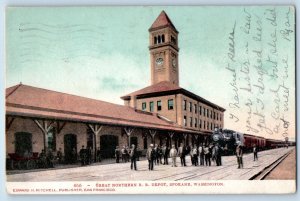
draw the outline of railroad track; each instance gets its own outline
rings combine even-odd
[[[264,178],[268,175],[283,161],[292,151],[291,149],[290,151],[285,154],[279,158],[271,164],[264,169],[264,170],[253,176],[248,180],[264,180]]]

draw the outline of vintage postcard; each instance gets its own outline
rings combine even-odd
[[[6,192],[13,194],[239,194],[283,194],[296,192],[295,59],[295,8],[291,6],[193,6],[77,7],[6,7],[6,134]]]

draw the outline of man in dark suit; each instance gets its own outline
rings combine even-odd
[[[155,151],[153,147],[153,144],[150,144],[150,146],[147,150],[146,156],[148,160],[148,167],[150,171],[153,170],[153,166],[155,158]]]
[[[169,152],[169,148],[165,145],[167,144],[165,144],[162,149],[162,153],[163,155],[164,161],[163,165],[168,165],[168,160]]]
[[[119,146],[116,146],[115,153],[116,163],[119,163],[120,157],[121,152],[120,151]]]
[[[137,152],[136,148],[134,144],[132,144],[132,148],[130,150],[131,164],[131,169],[137,170],[136,159],[137,161]]]
[[[181,162],[181,166],[186,166],[185,157],[185,147],[183,147],[183,143],[180,143],[180,147],[178,149],[178,154],[180,158]]]
[[[80,160],[81,160],[81,164],[82,166],[86,165],[87,152],[85,148],[84,149],[84,145],[82,145],[82,147],[79,152]]]

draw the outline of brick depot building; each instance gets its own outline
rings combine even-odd
[[[103,158],[113,157],[115,147],[131,144],[136,144],[139,150],[147,149],[150,143],[171,145],[172,144],[178,145],[182,142],[186,144],[197,144],[205,142],[215,127],[223,128],[224,123],[223,118],[225,109],[179,86],[179,79],[178,58],[179,54],[178,41],[178,32],[166,13],[162,11],[149,30],[150,35],[151,85],[142,89],[121,97],[124,101],[124,106],[78,96],[20,84],[6,89],[6,154],[13,153],[23,155],[26,151],[39,152],[43,149],[51,149],[55,151],[61,148],[65,157],[71,156],[73,148],[78,152],[82,146],[91,147],[95,151],[100,148]]]

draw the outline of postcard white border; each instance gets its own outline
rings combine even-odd
[[[66,182],[7,182],[7,192],[13,194],[23,194],[21,195],[30,194],[242,194],[284,194],[295,193],[295,180],[250,180],[252,181],[244,180],[232,180],[228,181],[220,180],[200,180],[196,181],[122,181],[114,181],[84,182],[80,181]]]
[[[152,0],[151,3],[147,0],[128,0],[124,1],[120,0],[112,0],[108,1],[102,0],[54,0],[50,1],[32,0],[4,0],[0,2],[1,9],[0,16],[1,33],[0,31],[0,42],[3,47],[5,43],[4,30],[5,6],[11,5],[18,6],[25,6],[50,5],[63,6],[86,5],[135,5],[184,5],[225,5],[223,4],[232,5],[248,5],[285,4],[283,5],[291,4],[296,6],[296,23],[297,21],[296,32],[298,36],[299,28],[298,24],[300,19],[297,9],[300,5],[300,2],[296,0],[254,0],[247,2],[240,0],[206,0],[202,1],[194,0],[191,1],[177,0],[170,2],[166,0]],[[226,185],[232,184],[233,188],[236,185],[248,185],[249,193],[252,191],[259,192],[252,187],[259,188],[259,191],[265,191],[266,188],[273,189],[270,191],[277,191],[273,193],[275,194],[279,192],[285,193],[281,190],[288,185],[293,185],[295,181],[283,180],[278,180],[274,181],[254,181],[258,183],[252,183],[252,181],[225,181]],[[0,192],[1,196],[1,200],[30,200],[30,201],[43,199],[43,201],[52,200],[74,200],[76,195],[70,196],[45,196],[41,197],[36,195],[32,196],[11,196],[7,194],[7,188],[1,188]],[[1,88],[0,99],[2,104],[1,106],[0,125],[2,137],[5,133],[4,129],[5,111],[4,107],[5,105],[4,99],[5,79],[5,72],[4,57],[0,57],[1,69],[0,90]],[[127,195],[120,197],[109,197],[105,196],[101,197],[80,197],[79,200],[91,200],[108,199],[111,201],[123,199],[121,200],[141,200],[141,197],[135,197]],[[11,184],[16,185],[21,185],[21,181],[17,184],[14,182],[6,182],[5,167],[5,154],[0,154],[2,164],[1,169],[3,174],[1,174],[1,182],[3,187],[6,185],[9,190]],[[243,200],[251,200],[256,199],[273,200],[279,197],[275,195],[266,197],[265,195],[256,196],[246,195],[248,196],[241,195],[237,195],[233,199]],[[219,199],[225,200],[233,200],[232,196],[221,197],[219,196],[206,196],[204,195],[200,198],[207,201]],[[280,200],[295,200],[300,198],[299,192],[293,195],[280,196]],[[176,200],[189,199],[194,200],[200,197],[194,196],[184,197],[178,196],[169,196],[164,198],[170,198],[175,201]],[[142,197],[143,201],[163,198],[158,196],[159,197]],[[1,141],[2,152],[5,153],[5,140]],[[4,47],[0,49],[1,55],[4,55]],[[298,83],[297,84],[297,94],[300,94]],[[299,50],[299,39],[297,40],[297,49]],[[299,57],[299,52],[297,50],[297,64]],[[46,186],[54,184],[48,184],[51,182],[46,182]],[[297,72],[297,79],[299,76],[299,69]],[[60,185],[59,182],[55,182],[55,185]],[[299,123],[299,118],[297,118],[297,126]],[[225,188],[229,191],[233,189],[231,188]],[[299,107],[297,107],[297,115],[299,111]],[[297,160],[299,160],[299,154],[297,154]],[[64,185],[67,182],[60,182]],[[300,151],[299,147],[297,147],[297,151]],[[299,174],[297,174],[297,179],[299,179]],[[299,99],[297,95],[298,100],[297,103],[299,103]],[[39,181],[38,185],[42,185]],[[237,193],[236,188],[234,192]],[[202,193],[198,191],[197,193]]]

